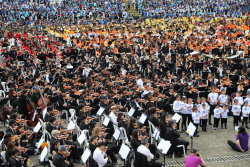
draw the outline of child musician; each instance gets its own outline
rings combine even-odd
[[[173,104],[173,108],[174,112],[180,114],[178,115],[182,115],[182,110],[184,109],[183,105],[184,106],[183,102],[179,99],[181,99],[181,96],[179,95],[177,95],[176,99]],[[180,120],[177,124],[177,130],[179,130],[179,126]]]
[[[242,126],[244,126],[244,122],[246,124],[246,128],[249,129],[248,125],[247,127],[247,122],[249,115],[250,110],[249,109],[248,103],[246,100],[244,103],[244,107],[243,105],[242,110],[243,119]]]
[[[194,137],[199,137],[198,133],[197,135],[198,131],[198,126],[200,122],[201,116],[200,118],[200,113],[198,113],[198,111],[197,107],[194,107],[193,110],[192,117],[194,126],[196,127],[196,130],[194,134]]]
[[[206,109],[206,104],[202,104],[202,108],[201,108],[200,112],[202,115],[202,130],[203,132],[207,132],[206,128],[207,124],[208,113]]]
[[[225,129],[227,129],[227,119],[229,111],[226,105],[227,104],[223,104],[223,111],[221,117],[221,129],[223,129],[223,124],[225,124]]]
[[[221,114],[220,109],[220,108],[219,104],[217,104],[214,110],[214,125],[213,130],[217,130],[215,129],[219,130],[218,125],[219,127],[219,122]]]
[[[238,122],[240,118],[241,108],[241,106],[239,104],[237,99],[234,100],[234,105],[232,106],[232,110],[234,118],[234,126],[238,126]]]
[[[223,105],[228,103],[228,97],[229,96],[225,95],[226,91],[225,89],[222,89],[221,94],[218,99],[218,104],[219,102],[220,106],[224,106]]]
[[[193,99],[189,98],[188,101],[188,103],[186,107],[188,111],[187,113],[188,115],[188,126],[189,124],[192,120],[193,104]]]
[[[188,109],[186,108],[187,106],[187,98],[185,97],[183,97],[182,100],[184,104],[184,106],[182,112],[182,124],[181,125],[183,133],[187,128],[186,125],[187,119]],[[185,129],[184,131],[184,127],[185,125]]]

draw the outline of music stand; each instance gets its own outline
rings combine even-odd
[[[163,139],[161,139],[161,140],[157,147],[157,151],[164,157],[164,165],[163,166],[165,167],[166,163],[165,162],[165,156],[168,152],[169,148],[170,150],[171,145],[170,141],[167,141]]]
[[[193,149],[193,136],[196,130],[196,127],[192,124],[194,123],[190,122],[186,132],[187,132],[189,136],[191,139],[191,149]]]
[[[176,64],[170,63],[168,63],[169,68],[173,70],[175,65]]]
[[[127,145],[123,144],[122,145],[117,156],[119,158],[123,161],[124,161],[124,167],[125,167],[125,163],[127,162],[125,162],[130,151],[130,149]]]
[[[5,120],[2,120],[4,123],[4,128],[5,126],[5,121],[7,119],[7,114],[5,115],[4,113],[6,112],[2,110],[4,110],[4,105],[8,103],[6,102],[8,102],[10,98],[3,98],[5,99],[1,99],[0,102],[0,108],[3,113],[3,115],[5,119]]]
[[[209,68],[211,71],[211,73],[216,73],[217,69],[216,67],[209,67]]]
[[[233,81],[231,82],[238,82],[239,78],[239,75],[229,75],[229,79]]]
[[[210,72],[202,72],[202,79],[207,79],[208,73]]]
[[[181,76],[183,71],[186,71],[182,69],[179,69],[178,72],[178,76]]]
[[[243,69],[243,66],[240,64],[233,64],[232,67],[234,69],[238,69],[239,70]]]
[[[178,85],[174,85],[174,91],[175,91],[179,90],[180,86]]]
[[[201,63],[197,62],[195,68],[197,70],[202,70],[204,65],[204,63]]]

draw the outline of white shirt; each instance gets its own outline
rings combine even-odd
[[[187,103],[184,103],[182,113],[184,114],[188,114]]]
[[[220,100],[220,103],[226,103],[226,102],[228,98],[228,96],[227,95],[223,95],[221,94],[218,99]],[[219,104],[222,106],[224,104]]]
[[[242,109],[243,117],[247,117],[250,116],[246,114],[249,114],[250,110],[248,109],[250,109],[247,105],[247,107],[243,106]]]
[[[227,108],[226,110],[224,109],[222,113],[221,118],[227,118],[228,116],[228,114],[229,110]]]
[[[141,88],[143,87],[143,82],[140,78],[137,82],[138,87]]]
[[[187,110],[187,114],[192,114],[193,110],[193,104],[187,104],[186,106]],[[187,108],[190,107],[192,108]]]
[[[248,97],[244,99],[244,102],[247,101],[249,106],[250,104],[250,98]]]
[[[110,112],[109,117],[110,117],[113,124],[117,126],[118,126],[117,117],[113,112]]]
[[[84,68],[83,72],[82,76],[83,75],[87,77],[88,77],[89,73],[91,70],[90,68]]]
[[[240,115],[241,110],[241,106],[239,105],[233,105],[232,108],[233,115],[238,116]],[[235,113],[238,112],[240,113]]]
[[[143,99],[145,95],[149,93],[152,93],[152,95],[154,91],[149,90],[148,92],[148,90],[144,90],[144,91],[141,96]]]
[[[202,105],[197,103],[198,104],[195,104],[199,112],[200,110],[201,112],[202,106]]]
[[[107,159],[104,159],[105,153],[106,152],[102,153],[102,151],[97,147],[94,152],[93,155],[93,159],[97,162],[99,167],[103,167],[107,162]]]
[[[193,122],[196,124],[199,124],[200,122],[200,116],[199,118],[200,113],[196,112],[198,113],[193,112],[192,115]]]
[[[214,111],[214,118],[220,118],[220,108],[215,108]]]
[[[150,151],[145,145],[141,145],[137,148],[137,152],[138,152],[146,156],[148,161],[152,161],[150,160],[154,159],[154,156]]]
[[[184,109],[184,105],[182,103],[184,102],[175,100],[173,104],[173,108],[174,112],[181,113],[182,111],[183,110],[179,110],[183,107]]]
[[[205,107],[205,109],[201,108],[200,112],[202,115],[202,119],[207,119],[208,118],[207,115],[208,117],[208,112],[207,111]]]
[[[243,98],[241,97],[235,97],[234,100],[237,99],[238,100],[238,104],[241,106],[242,106],[244,102],[243,103]]]
[[[47,83],[50,83],[49,76],[49,74],[46,74],[46,79]]]
[[[218,93],[211,93],[213,92],[209,93],[208,97],[210,98],[210,104],[213,105],[217,104]],[[211,103],[211,102],[215,102],[216,103]]]

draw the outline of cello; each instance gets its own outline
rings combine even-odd
[[[27,121],[28,119],[27,124],[28,126],[33,127],[37,125],[35,124],[37,124],[39,120],[37,116],[37,114],[40,118],[39,114],[36,113],[35,103],[33,102],[31,102],[31,101],[27,96],[28,100],[28,101],[26,105],[28,110],[28,112],[29,112],[31,113],[27,115]],[[32,121],[32,119],[35,112],[36,114],[34,121]]]

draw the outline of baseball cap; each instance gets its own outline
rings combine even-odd
[[[192,153],[197,153],[197,150],[196,149],[192,149],[191,152]]]
[[[33,86],[32,88],[33,90],[37,90],[39,88],[37,86]]]
[[[67,151],[66,147],[63,145],[61,145],[60,148],[61,151]]]

